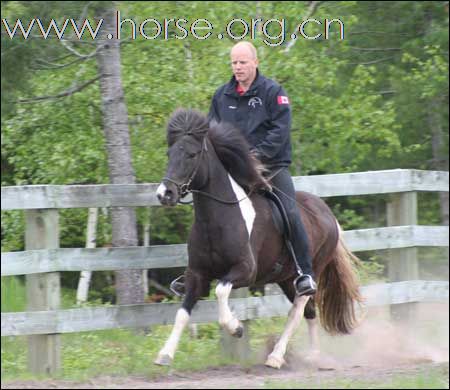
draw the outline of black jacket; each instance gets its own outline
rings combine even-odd
[[[291,162],[291,146],[290,139],[291,111],[287,95],[283,88],[274,81],[262,76],[257,70],[257,76],[247,92],[241,96],[236,91],[237,82],[234,76],[229,82],[218,89],[213,97],[209,114],[209,120],[214,119],[219,122],[229,122],[241,130],[249,143],[251,148],[256,150],[261,157],[262,162],[271,167],[289,166]]]

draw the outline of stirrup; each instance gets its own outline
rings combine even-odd
[[[293,282],[297,297],[298,296],[307,295],[305,296],[313,295],[315,294],[317,290],[317,286],[311,275],[305,274],[300,274]],[[307,282],[305,283],[307,283],[304,287],[304,289],[299,291],[298,289],[298,285],[297,285],[301,278],[304,278]]]
[[[184,297],[185,295],[185,282],[184,280],[185,276],[186,275],[182,274],[171,282],[170,286],[170,290],[176,295],[180,297]],[[181,281],[179,280],[182,279]]]

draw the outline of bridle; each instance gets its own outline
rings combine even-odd
[[[237,204],[246,199],[250,197],[254,192],[254,188],[251,189],[248,194],[241,199],[236,200],[232,201],[225,200],[203,191],[190,189],[190,186],[198,172],[204,153],[208,152],[207,142],[207,137],[205,134],[202,139],[202,147],[200,153],[199,151],[200,156],[196,165],[193,170],[188,179],[185,183],[180,183],[174,180],[167,176],[162,179],[163,183],[165,181],[172,183],[176,186],[179,193],[180,197],[177,202],[181,204],[189,204],[193,201],[183,202],[180,200],[190,193],[194,193],[202,195],[219,202],[225,204],[233,205]],[[291,199],[300,207],[304,209],[311,214],[316,215],[302,205],[295,199]],[[279,173],[281,169],[271,175],[269,180],[275,176]],[[291,198],[278,188],[276,188],[288,198]],[[186,135],[195,135],[191,132],[187,132]],[[272,184],[272,188],[275,188]]]
[[[244,198],[232,201],[225,200],[203,191],[191,189],[190,186],[197,174],[204,154],[208,152],[207,142],[206,141],[208,136],[204,136],[202,140],[202,149],[201,149],[197,164],[190,175],[188,179],[185,183],[180,183],[171,178],[166,176],[162,179],[163,183],[165,181],[169,182],[173,184],[177,187],[178,192],[180,196],[177,203],[184,204],[189,204],[193,202],[191,201],[185,202],[180,200],[190,193],[194,193],[199,194],[224,204],[228,204],[230,205],[237,204],[246,199],[249,198],[254,191],[253,188]],[[194,134],[189,132],[185,135],[192,135]]]
[[[162,179],[162,181],[166,181],[172,183],[176,186],[178,191],[180,195],[180,199],[184,198],[185,196],[194,191],[190,187],[191,183],[195,178],[200,167],[201,162],[203,158],[203,154],[208,151],[206,140],[207,136],[204,136],[202,140],[202,147],[199,153],[200,155],[198,159],[197,163],[193,170],[188,179],[185,183],[180,183],[174,180],[167,176]],[[193,135],[193,133],[186,133],[186,135]]]

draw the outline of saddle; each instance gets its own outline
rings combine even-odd
[[[272,217],[275,225],[279,233],[283,235],[286,239],[291,240],[291,228],[287,214],[287,213],[279,197],[272,191],[267,190],[262,193],[269,200],[270,200],[269,204],[271,208],[272,212]]]
[[[266,189],[259,192],[268,199],[271,208],[273,221],[277,230],[283,237],[289,255],[296,265],[297,269],[299,268],[291,241],[292,233],[287,213],[279,197],[271,190]],[[270,273],[265,277],[257,282],[258,286],[264,285],[268,281],[280,274],[286,263],[278,260],[275,264]],[[185,288],[184,281],[185,275],[183,274],[171,282],[170,287],[171,291],[177,295],[183,297],[185,293]]]
[[[291,242],[292,236],[291,226],[285,209],[280,199],[273,191],[266,190],[261,193],[269,200],[269,204],[271,208],[273,221],[277,230],[283,237],[289,255],[296,265],[297,269],[299,268],[294,249]],[[258,284],[262,284],[278,275],[282,270],[286,262],[277,261],[272,270],[262,281],[258,281]]]

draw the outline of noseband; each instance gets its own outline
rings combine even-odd
[[[204,152],[208,151],[206,140],[206,136],[204,136],[202,142],[202,146],[198,160],[197,164],[194,168],[188,179],[185,183],[180,183],[168,177],[164,177],[161,181],[166,181],[172,183],[176,186],[181,198],[183,198],[192,191],[190,188],[190,186],[196,175],[199,169],[203,156]],[[194,135],[191,133],[186,133],[186,135]]]
[[[208,150],[206,140],[207,136],[204,136],[202,142],[202,148],[200,152],[200,156],[198,160],[197,164],[190,175],[188,180],[184,183],[180,183],[174,180],[169,177],[164,177],[161,181],[166,181],[172,183],[176,186],[179,193],[181,199],[190,193],[194,193],[202,195],[219,202],[224,204],[233,205],[237,204],[246,199],[249,198],[254,191],[252,188],[249,193],[241,199],[235,200],[225,200],[213,195],[203,191],[190,189],[190,186],[196,175],[199,169],[203,156]],[[177,203],[184,204],[189,204],[193,202],[183,202],[179,199]],[[189,132],[185,135],[192,135],[194,134]]]

